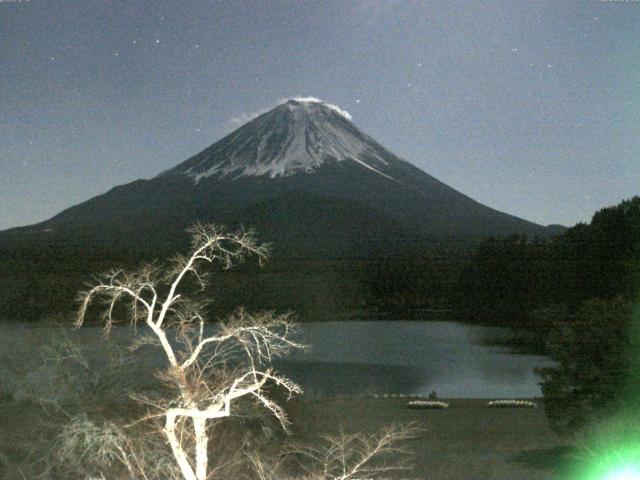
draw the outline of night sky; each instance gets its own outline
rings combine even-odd
[[[188,1],[0,0],[0,229],[42,221],[66,208],[136,178],[150,178],[220,139],[252,115],[285,98],[299,95],[319,97],[350,112],[356,125],[393,152],[460,191],[489,206],[542,224],[587,222],[595,210],[640,193],[640,1],[440,1],[436,2],[374,1],[302,2]]]

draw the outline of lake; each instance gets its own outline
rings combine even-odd
[[[466,325],[454,322],[386,321],[344,321],[301,324],[299,340],[311,347],[307,352],[295,352],[286,358],[275,361],[276,368],[304,387],[307,396],[318,397],[351,395],[406,394],[426,395],[435,390],[440,398],[527,398],[540,396],[539,379],[534,372],[534,368],[552,365],[552,361],[542,356],[511,353],[508,348],[491,345],[491,341],[509,338],[508,329]],[[50,341],[53,331],[48,325],[12,323],[0,323],[4,363],[21,359],[26,370],[34,370],[40,362],[42,347]],[[96,354],[107,345],[96,327],[84,327],[79,331],[69,333],[72,337],[76,336],[86,346],[85,350]],[[148,369],[164,360],[147,348],[137,353],[145,356],[135,362],[138,367]],[[111,340],[124,344],[131,334],[127,326],[112,329]],[[5,384],[18,382],[20,365],[14,366],[12,374],[3,364]],[[152,379],[153,375],[135,374],[138,379]],[[137,329],[142,332],[146,329],[141,326]]]
[[[301,340],[310,346],[311,350],[303,353],[297,352],[283,360],[277,362],[277,366],[294,380],[301,384],[311,396],[321,396],[383,394],[412,394],[427,395],[434,390],[441,398],[528,398],[540,396],[539,378],[534,372],[534,368],[554,365],[551,360],[543,356],[512,353],[508,348],[490,345],[492,341],[509,338],[509,331],[501,328],[474,326],[452,322],[386,321],[351,321],[347,322],[326,322],[302,325]]]

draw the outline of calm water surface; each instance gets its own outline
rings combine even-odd
[[[487,345],[492,340],[508,336],[506,329],[472,326],[451,322],[385,321],[368,322],[353,321],[349,322],[327,322],[303,325],[302,340],[312,347],[309,352],[294,354],[278,364],[281,369],[298,382],[312,395],[371,394],[390,393],[427,394],[435,390],[440,397],[488,398],[507,397],[535,397],[541,394],[534,368],[552,365],[551,361],[543,356],[514,354],[506,348]]]
[[[392,394],[417,394],[426,395],[433,391],[443,398],[511,398],[540,396],[539,380],[533,368],[553,365],[549,359],[541,356],[510,353],[509,349],[488,344],[495,339],[503,339],[509,335],[505,329],[474,326],[451,322],[387,321],[345,321],[302,324],[299,340],[311,347],[308,352],[297,352],[276,362],[276,368],[303,386],[307,395],[317,396]],[[40,349],[53,333],[44,326],[10,323],[0,324],[4,341],[31,349]],[[104,347],[104,341],[98,327],[84,327],[75,333],[90,349]],[[165,363],[159,350],[145,350],[143,358],[136,359],[136,364],[149,370]],[[131,332],[127,326],[112,329],[111,340],[124,343],[130,340]],[[30,353],[16,353],[15,357],[36,358]],[[153,375],[139,375],[150,380]],[[139,332],[145,332],[144,327],[139,327]]]

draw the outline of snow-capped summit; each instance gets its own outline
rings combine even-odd
[[[289,102],[308,103],[314,103],[323,105],[330,109],[331,109],[345,117],[346,119],[351,121],[352,117],[350,113],[342,109],[336,105],[330,103],[316,97],[307,97],[297,96],[284,100]]]
[[[394,180],[389,171],[389,158],[394,156],[353,124],[349,113],[336,106],[313,97],[298,97],[288,100],[247,123],[216,143],[177,166],[160,175],[188,174],[196,183],[205,178],[212,177],[234,179],[245,176],[265,176],[273,178],[291,175],[302,172],[311,173],[327,162],[353,162],[388,179]]]

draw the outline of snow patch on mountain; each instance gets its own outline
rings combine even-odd
[[[371,138],[357,129],[351,122],[349,113],[336,106],[314,97],[295,97],[250,121],[210,147],[174,168],[162,174],[185,174],[191,177],[196,183],[207,177],[235,179],[246,176],[266,176],[273,178],[292,175],[300,172],[311,173],[327,162],[354,162],[367,169],[392,180],[392,176],[385,172],[388,168],[388,159],[393,156]]]

